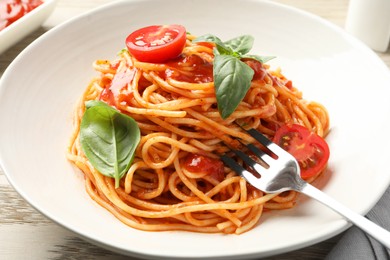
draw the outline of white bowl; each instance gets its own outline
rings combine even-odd
[[[256,37],[252,54],[278,56],[269,63],[274,68],[280,66],[285,74],[303,93],[305,98],[323,103],[329,110],[332,130],[327,139],[330,145],[331,153],[328,172],[321,186],[322,190],[352,209],[360,213],[365,213],[375,204],[390,183],[387,160],[390,139],[386,137],[390,129],[390,74],[388,69],[372,51],[337,27],[317,17],[296,9],[266,1],[247,0],[197,1],[169,0],[119,1],[94,10],[54,28],[27,47],[6,70],[0,82],[0,161],[5,173],[13,187],[35,208],[54,221],[94,243],[124,254],[153,258],[217,258],[232,259],[269,256],[311,245],[331,237],[347,228],[348,224],[343,218],[314,200],[302,199],[295,208],[288,210],[267,212],[257,227],[243,235],[202,234],[186,232],[144,232],[127,227],[96,203],[85,193],[83,175],[67,161],[65,155],[72,129],[72,114],[75,106],[90,80],[96,75],[92,68],[92,62],[98,59],[113,59],[118,51],[125,47],[124,40],[129,33],[138,28],[153,24],[183,24],[188,31],[196,35],[211,33],[225,40],[239,35],[250,34]]]

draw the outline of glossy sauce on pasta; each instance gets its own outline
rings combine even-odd
[[[121,52],[116,61],[98,60],[94,63],[94,68],[99,74],[88,86],[75,112],[75,128],[68,150],[68,157],[86,176],[86,189],[91,198],[108,210],[126,225],[137,229],[151,231],[180,230],[209,233],[230,233],[241,234],[255,227],[265,210],[279,210],[293,207],[296,203],[296,192],[291,191],[280,194],[266,194],[254,188],[220,161],[220,155],[229,151],[229,147],[238,147],[242,143],[252,143],[254,139],[237,125],[256,129],[272,139],[279,127],[288,123],[298,123],[322,137],[327,134],[329,127],[329,118],[326,109],[320,104],[303,100],[302,95],[279,70],[271,71],[268,66],[257,61],[244,60],[255,72],[248,92],[234,113],[224,121],[218,111],[213,79],[214,44],[193,43],[194,36],[187,34],[187,42],[180,56],[167,62],[159,63],[142,62],[134,58],[126,50]],[[129,170],[121,180],[119,187],[115,189],[113,179],[102,175],[91,166],[80,148],[79,140],[80,122],[85,110],[85,103],[89,100],[101,100],[136,120],[141,132],[141,139],[135,153],[134,160]],[[320,173],[307,181],[312,182]]]

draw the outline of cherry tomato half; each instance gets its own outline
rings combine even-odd
[[[186,42],[186,31],[184,27],[180,25],[155,25],[136,30],[126,38],[126,44],[129,51],[137,60],[144,62],[161,63],[177,57],[181,54]]]
[[[275,134],[273,141],[284,149],[296,158],[300,166],[301,172],[301,176],[303,179],[307,179],[317,174],[324,169],[329,158],[329,148],[326,142],[323,138],[312,132],[305,127],[297,124],[287,124],[278,129]]]

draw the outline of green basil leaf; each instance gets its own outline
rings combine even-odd
[[[273,56],[267,56],[251,55],[244,55],[240,58],[248,58],[256,60],[262,63],[264,63],[268,62],[268,61],[273,59],[277,57]]]
[[[88,109],[95,106],[104,106],[110,108],[114,109],[106,103],[98,100],[90,100],[85,103],[87,109]]]
[[[212,42],[219,45],[224,46],[223,41],[222,43],[221,39],[214,35],[210,34],[206,34],[198,37],[194,39],[193,38],[193,42]]]
[[[248,35],[243,35],[224,42],[225,46],[226,46],[234,51],[234,52],[239,54],[239,56],[243,55],[249,52],[251,49],[253,45],[254,39],[252,36]]]
[[[215,56],[213,65],[214,83],[218,108],[222,118],[225,119],[231,115],[245,96],[249,88],[254,74],[254,71],[247,65],[236,57],[228,55],[219,55]]]
[[[100,101],[89,101],[86,105],[87,109],[83,116],[80,127],[80,138],[81,148],[92,165],[103,175],[115,178],[115,188],[119,187],[119,181],[129,169],[134,158],[135,152],[140,140],[140,130],[135,120]]]
[[[211,42],[216,44],[216,50],[214,50],[214,54],[217,55],[224,55],[222,54],[230,55],[234,53],[232,49],[228,47],[223,43],[221,39],[216,36],[209,34],[205,34],[207,35],[200,36],[194,39],[193,42]]]
[[[216,47],[216,49],[214,49],[214,54],[217,55],[233,55],[235,54],[233,50],[225,46],[222,46],[217,44]]]
[[[194,39],[193,42],[212,42],[216,44],[216,48],[213,49],[214,57],[213,70],[215,90],[216,94],[218,109],[223,119],[225,119],[231,115],[245,96],[250,87],[250,84],[254,74],[254,71],[239,59],[246,58],[253,59],[258,61],[264,63],[274,58],[273,56],[266,56],[250,55],[248,54],[253,45],[254,39],[251,35],[245,35],[234,38],[224,42],[219,38],[211,34],[207,34]]]
[[[120,50],[117,54],[118,56],[126,52],[128,52],[128,49],[126,48],[124,48]]]

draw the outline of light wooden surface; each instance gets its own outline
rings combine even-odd
[[[31,207],[15,192],[8,182],[1,167],[0,169],[0,259],[98,259],[131,259],[93,245],[81,239],[71,232],[47,219]],[[0,55],[0,77],[12,61],[29,43],[54,26],[84,12],[103,4],[110,2],[109,0],[59,0],[54,12],[40,28]],[[278,2],[296,7],[318,15],[343,28],[348,6],[348,0],[276,0]],[[339,239],[340,235],[331,239],[303,249],[285,254],[272,257],[267,259],[323,259]],[[377,53],[390,68],[390,50],[385,53]]]

